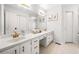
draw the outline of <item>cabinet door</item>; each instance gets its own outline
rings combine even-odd
[[[37,46],[32,46],[32,54],[39,54],[39,45]]]
[[[10,52],[11,50],[11,54],[19,54],[19,46],[17,46],[12,48],[11,48]]]
[[[50,38],[51,38],[50,42],[54,40],[54,33],[52,31],[50,34]]]
[[[52,41],[51,34],[48,34],[47,38],[48,46],[51,41]]]
[[[0,52],[0,54],[10,54],[12,52],[10,50],[6,50],[2,52]]]
[[[32,39],[32,53],[34,54],[38,54],[39,52],[39,38],[34,38],[36,39]]]
[[[53,40],[53,33],[51,31],[49,34],[48,32],[47,39],[47,45],[49,45]]]
[[[20,54],[31,54],[31,41],[28,41],[20,45]]]

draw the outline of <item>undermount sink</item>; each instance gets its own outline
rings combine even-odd
[[[33,32],[31,33],[36,34],[40,33],[42,32]]]
[[[36,28],[37,29],[33,29],[32,32],[34,34],[41,33],[42,31],[41,30]]]
[[[25,37],[24,36],[20,36],[20,37],[13,38],[11,39],[16,40],[25,39]]]
[[[41,33],[42,32],[47,30],[45,29],[41,30],[43,29],[33,29],[32,33],[35,34]]]

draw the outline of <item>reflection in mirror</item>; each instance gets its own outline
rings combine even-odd
[[[41,31],[45,31],[47,29],[47,25],[46,18],[43,16],[38,16],[36,24],[37,24],[37,28],[41,30]]]
[[[32,26],[34,29],[35,25],[35,22],[33,22],[37,20],[36,19],[34,12],[33,14],[33,11],[32,11],[27,8],[23,8],[22,6],[18,6],[18,4],[14,4],[8,5],[6,3],[5,8],[5,30],[6,34],[11,34],[12,33],[14,28],[17,27],[22,34],[24,35],[24,33],[28,34],[30,31],[31,29],[32,31]],[[23,6],[25,6],[24,4]]]
[[[0,36],[1,34],[1,4],[0,6]]]

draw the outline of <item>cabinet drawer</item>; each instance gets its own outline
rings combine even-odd
[[[51,36],[47,36],[47,39],[50,39]]]
[[[37,39],[33,39],[32,42],[32,46],[38,46],[39,44],[39,40]]]
[[[43,35],[39,37],[40,39],[41,40],[47,36],[45,33],[44,35]]]
[[[32,53],[35,54],[39,53],[39,38],[36,38],[32,40]]]
[[[32,47],[32,53],[34,54],[38,54],[39,52],[39,46],[34,46],[36,47]]]
[[[40,47],[38,46],[40,45],[35,45],[37,46],[32,46],[32,49],[35,50]]]

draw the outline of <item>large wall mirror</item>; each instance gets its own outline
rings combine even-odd
[[[47,28],[47,21],[45,16],[38,16],[37,23],[37,28],[41,29],[42,30],[46,30]]]
[[[9,35],[14,31],[15,27],[19,30],[17,31],[28,33],[29,31],[29,16],[28,12],[30,11],[23,9],[16,7],[18,8],[13,7],[15,8],[11,8],[16,5],[14,5],[10,6],[12,5],[8,5],[6,6],[5,7],[5,23],[4,21],[5,25],[5,32],[4,30],[5,34],[9,34]],[[20,7],[20,6],[19,5],[19,7]],[[20,9],[21,9],[21,10],[20,11]]]
[[[35,20],[34,22],[35,16],[35,15],[32,11],[28,9],[28,10],[24,8],[24,10],[22,6],[22,5],[16,7],[15,5],[6,5],[5,8],[5,34],[11,34],[14,30],[15,27],[17,27],[18,31],[23,32],[25,32],[27,35],[30,31],[31,32],[32,29],[35,28],[36,24],[35,26]]]
[[[0,6],[0,36],[1,34],[1,4]]]

